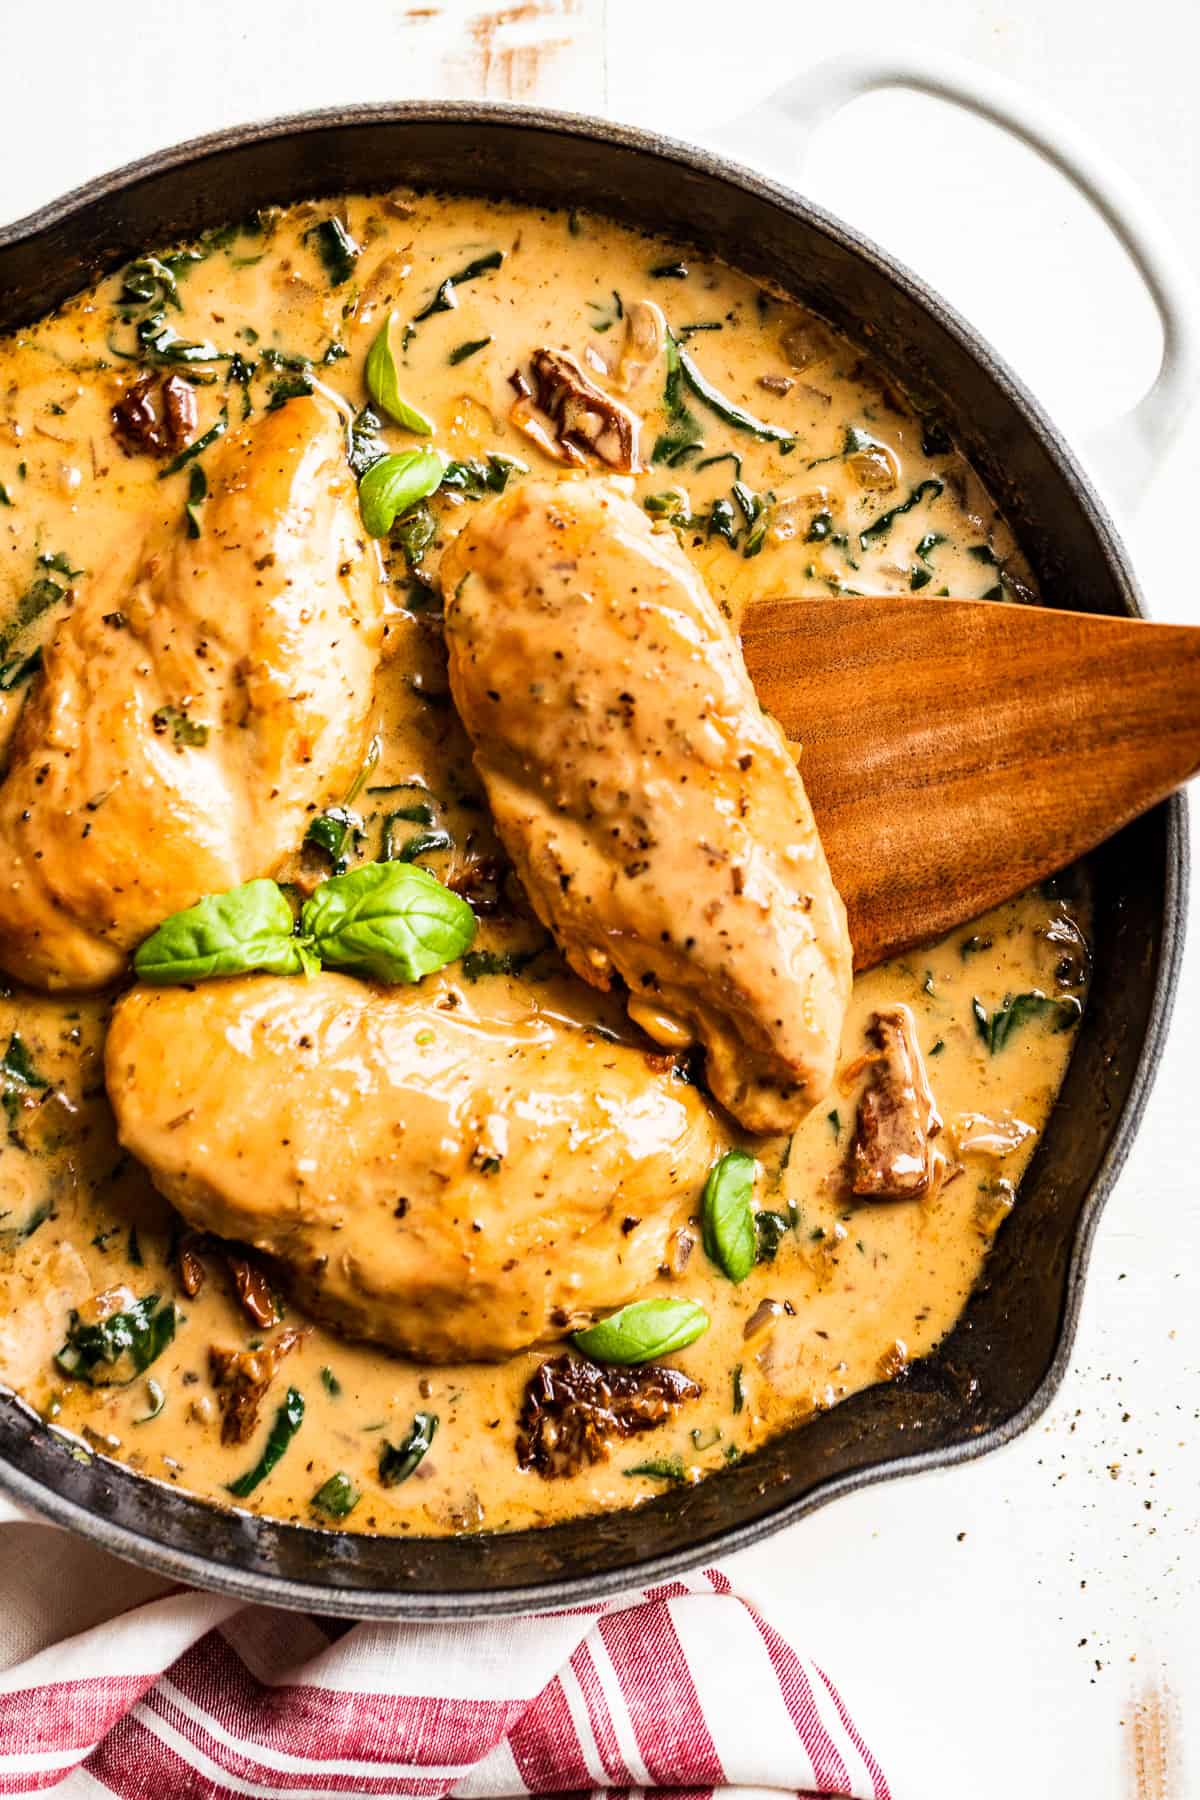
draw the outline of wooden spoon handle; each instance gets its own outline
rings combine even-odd
[[[800,765],[836,880],[848,906],[857,967],[869,967],[900,950],[940,935],[1071,862],[1190,778],[1200,767],[1200,629],[994,602],[881,597],[758,601],[748,609],[741,631],[747,662],[763,705],[803,747]]]

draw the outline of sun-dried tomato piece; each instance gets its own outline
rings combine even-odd
[[[280,1316],[280,1310],[276,1296],[266,1271],[242,1252],[227,1246],[222,1246],[222,1254],[231,1275],[239,1302],[254,1323],[265,1328],[275,1325]]]
[[[176,1252],[177,1273],[180,1285],[188,1298],[194,1298],[203,1285],[206,1275],[206,1270],[199,1253],[207,1240],[204,1233],[188,1231],[180,1238]]]
[[[243,1444],[252,1435],[258,1420],[261,1403],[282,1361],[307,1335],[305,1328],[288,1327],[258,1350],[232,1350],[213,1345],[209,1350],[210,1375],[222,1413],[221,1441],[226,1444]]]
[[[638,470],[638,420],[628,408],[589,379],[571,354],[542,347],[532,352],[531,363],[538,407],[555,422],[558,443],[568,450],[590,453],[609,466],[626,473]]]
[[[111,416],[116,434],[130,451],[160,456],[176,455],[194,436],[198,420],[195,392],[191,385],[176,373],[157,378],[152,374],[145,374],[138,379],[112,408]]]
[[[911,1011],[903,1004],[875,1012],[869,1032],[878,1052],[869,1057],[872,1073],[859,1105],[853,1151],[852,1190],[857,1197],[875,1199],[917,1199],[927,1195],[945,1164],[933,1142],[942,1125],[928,1080]]]
[[[668,1421],[682,1403],[700,1397],[701,1385],[677,1369],[655,1363],[634,1367],[604,1367],[586,1359],[565,1354],[544,1362],[528,1383],[518,1423],[517,1456],[519,1465],[549,1478],[574,1474],[586,1463],[607,1460],[610,1442],[654,1429]]]

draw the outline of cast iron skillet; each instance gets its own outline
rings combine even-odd
[[[791,1430],[734,1468],[633,1510],[518,1534],[418,1541],[341,1535],[221,1510],[99,1458],[80,1464],[18,1399],[0,1395],[0,1490],[115,1553],[182,1580],[273,1604],[361,1616],[432,1618],[512,1611],[620,1591],[744,1546],[862,1484],[971,1457],[1004,1443],[1040,1415],[1063,1376],[1076,1323],[1089,1247],[1101,1207],[1133,1137],[1163,1043],[1183,936],[1186,819],[1178,799],[1131,826],[1093,858],[1096,973],[1065,1084],[1038,1152],[963,1317],[943,1344],[899,1382],[875,1387]],[[595,209],[636,226],[693,243],[802,297],[894,371],[916,400],[935,405],[1007,516],[1041,584],[1060,606],[1122,615],[1140,611],[1136,585],[1112,526],[1057,432],[985,342],[938,298],[871,244],[781,186],[690,147],[599,121],[484,104],[411,104],[325,112],[220,134],[163,153],[90,185],[0,235],[0,331],[28,323],[131,256],[276,201],[409,184]]]

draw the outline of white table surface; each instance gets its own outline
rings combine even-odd
[[[1200,1323],[1200,1229],[1190,1128],[1200,1104],[1200,955],[1192,945],[1177,998],[1172,1037],[1138,1141],[1101,1222],[1072,1369],[1044,1420],[1016,1444],[975,1464],[869,1489],[730,1561],[728,1567],[852,1693],[896,1778],[898,1800],[1177,1800],[1200,1793]],[[11,220],[80,181],[159,146],[237,121],[345,101],[478,92],[600,112],[698,140],[805,63],[900,32],[907,47],[963,54],[1047,97],[1135,174],[1200,271],[1200,119],[1195,102],[1196,8],[1176,0],[914,0],[819,8],[792,0],[542,0],[505,10],[468,1],[333,9],[309,0],[165,0],[99,15],[89,0],[5,0],[0,52],[8,76],[0,122],[0,218]],[[1073,436],[1133,402],[1156,364],[1156,325],[1134,277],[1080,202],[1025,151],[929,101],[884,96],[858,105],[816,143],[800,185],[928,276],[989,335]],[[1200,621],[1195,572],[1200,416],[1194,412],[1136,512],[1111,495],[1154,614]],[[500,14],[485,54],[481,15]]]

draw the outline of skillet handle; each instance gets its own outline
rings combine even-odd
[[[1103,217],[1132,260],[1158,309],[1163,331],[1162,361],[1151,388],[1127,415],[1089,435],[1084,454],[1107,488],[1130,503],[1137,501],[1187,410],[1200,381],[1200,299],[1194,278],[1169,234],[1124,172],[1057,113],[1027,95],[1016,84],[962,59],[922,51],[919,57],[900,48],[846,52],[800,73],[742,118],[721,130],[722,141],[752,160],[777,165],[783,143],[803,154],[816,131],[845,106],[869,92],[902,87],[956,104],[1007,130],[1060,170]]]

